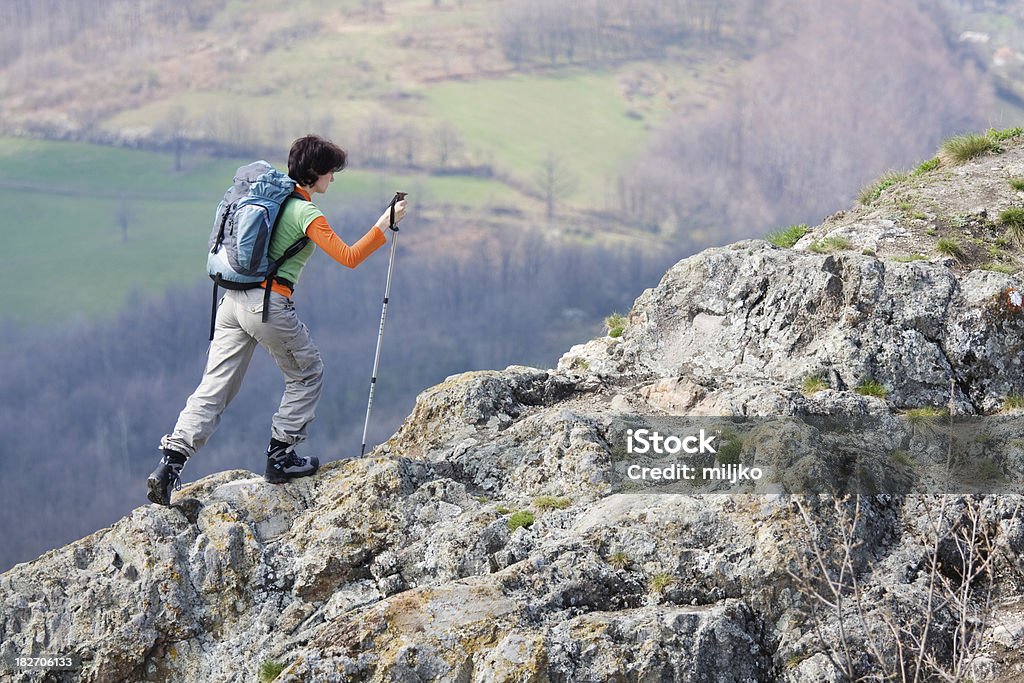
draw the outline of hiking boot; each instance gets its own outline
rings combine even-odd
[[[272,440],[267,452],[267,462],[265,474],[266,481],[273,483],[282,483],[293,479],[312,475],[316,473],[319,467],[319,462],[317,458],[312,456],[302,457],[296,454],[292,445]]]
[[[147,481],[148,491],[147,497],[151,502],[162,505],[169,506],[171,502],[171,490],[181,490],[180,475],[187,459],[186,455],[167,449],[163,449],[163,456],[158,466],[149,476]]]

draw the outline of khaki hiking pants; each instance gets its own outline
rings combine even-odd
[[[187,401],[172,432],[161,439],[161,447],[193,456],[207,441],[219,424],[222,413],[238,392],[257,344],[262,345],[276,362],[285,377],[285,390],[278,410],[272,420],[272,438],[294,445],[305,440],[309,423],[314,419],[322,387],[323,366],[319,351],[313,342],[306,327],[298,318],[291,300],[275,292],[271,293],[269,319],[262,323],[264,289],[258,288],[244,291],[227,290],[217,312],[214,338],[209,347],[207,364],[201,383]]]

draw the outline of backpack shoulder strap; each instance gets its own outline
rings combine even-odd
[[[272,285],[276,280],[276,274],[281,265],[304,249],[309,244],[310,238],[304,235],[288,246],[279,258],[271,261],[265,289],[262,322],[268,322],[270,297]],[[293,192],[281,205],[274,227],[275,231],[285,205],[290,199],[298,199],[304,201],[308,201],[297,192]]]

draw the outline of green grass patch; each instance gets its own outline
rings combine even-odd
[[[584,372],[588,370],[590,366],[589,361],[585,359],[577,357],[574,357],[570,365],[570,369]]]
[[[885,398],[887,395],[887,390],[882,384],[872,379],[864,379],[855,389],[858,394],[866,396],[870,396],[880,398]]]
[[[999,130],[995,129],[989,129],[986,134],[988,136],[997,142],[1001,142],[1019,137],[1024,133],[1024,128],[1017,127]]]
[[[7,233],[7,248],[0,257],[0,270],[19,285],[19,296],[10,302],[3,313],[20,323],[60,319],[74,314],[89,315],[112,313],[121,307],[128,293],[136,288],[156,294],[171,285],[190,286],[205,279],[205,254],[215,203],[192,200],[117,199],[53,195],[0,189],[0,201],[11,224],[28,228]],[[123,201],[131,215],[126,241],[114,219]]]
[[[741,455],[743,443],[741,439],[734,437],[723,442],[719,447],[716,456],[717,462],[721,464],[741,464]]]
[[[546,495],[536,497],[533,501],[533,505],[539,510],[564,509],[570,506],[571,502],[568,498]]]
[[[609,558],[609,564],[619,570],[625,569],[630,564],[630,560],[627,554],[621,550],[613,553]]]
[[[976,462],[976,471],[978,478],[984,481],[1000,481],[1004,479],[1004,475],[1001,468],[997,463],[990,459],[984,459]]]
[[[613,72],[593,73],[575,69],[563,69],[558,76],[521,75],[504,78],[440,83],[427,88],[423,94],[433,120],[449,122],[458,131],[467,148],[481,151],[524,182],[533,182],[544,161],[552,154],[562,167],[562,175],[575,181],[570,199],[604,194],[608,177],[612,178],[646,146],[646,122],[628,117],[630,106],[619,93],[617,78]],[[537,121],[544,121],[545,135],[537,135]],[[581,125],[580,112],[586,112],[586,125]]]
[[[937,241],[936,248],[940,254],[946,255],[959,261],[961,261],[967,256],[957,240],[953,238],[941,238]]]
[[[792,655],[786,659],[785,666],[788,671],[794,669],[807,659],[812,656],[809,652],[802,654],[796,654]]]
[[[1012,189],[1019,192],[1024,190],[1024,178],[1014,178],[1009,181],[1009,183]]]
[[[919,419],[928,419],[942,417],[948,415],[948,409],[931,406],[924,406],[906,410],[904,414],[911,421]]]
[[[743,450],[743,442],[736,437],[727,441],[719,446],[718,453],[715,457],[720,465],[737,465],[742,462],[740,455]]]
[[[806,396],[809,396],[829,388],[828,384],[820,374],[815,374],[807,377],[803,380],[801,388],[802,393]]]
[[[608,329],[608,336],[615,338],[621,337],[624,331],[627,321],[627,319],[622,315],[618,313],[614,313],[605,319],[605,324]]]
[[[1024,243],[1024,208],[1016,207],[1012,207],[1003,211],[999,215],[999,224],[1006,227],[1006,232],[1003,237],[1008,241],[1019,245]]]
[[[922,163],[909,174],[913,177],[919,177],[936,169],[941,166],[941,161],[938,157],[934,157]]]
[[[889,171],[873,184],[862,189],[858,196],[858,201],[865,206],[873,204],[881,195],[885,190],[893,186],[906,180],[909,176],[907,172]]]
[[[261,683],[270,683],[276,679],[284,670],[286,668],[284,664],[274,661],[266,660],[261,663],[259,671],[259,675]]]
[[[650,584],[652,592],[660,593],[670,585],[676,583],[677,579],[671,574],[666,572],[662,572],[652,576]]]
[[[185,154],[182,172],[173,171],[173,155],[73,142],[57,142],[27,139],[0,138],[0,181],[6,186],[15,185],[31,187],[33,192],[43,192],[50,196],[85,196],[115,198],[126,195],[135,198],[184,199],[212,200],[214,204],[208,212],[211,219],[217,202],[230,184],[236,168],[248,160],[201,157]]]
[[[848,238],[838,236],[831,236],[821,240],[817,241],[810,245],[809,250],[815,253],[830,253],[835,251],[848,250],[852,249],[853,245]]]
[[[902,415],[907,424],[916,430],[926,426],[935,424],[941,420],[944,416],[948,416],[948,409],[929,406],[925,406],[907,410]]]
[[[941,153],[955,163],[963,163],[988,153],[1001,151],[998,140],[994,137],[986,134],[965,134],[952,137],[943,143],[940,149]]]
[[[907,255],[893,257],[892,260],[896,262],[904,263],[917,261],[928,260],[927,256],[920,254],[913,254]]]
[[[1012,264],[995,262],[990,262],[981,266],[981,270],[996,272],[1008,275],[1012,275],[1016,273],[1020,270],[1020,267]]]
[[[807,234],[809,227],[805,224],[796,224],[772,233],[766,236],[766,240],[775,245],[780,247],[787,248],[793,247],[800,238]]]
[[[914,463],[911,457],[906,451],[899,449],[894,449],[890,454],[891,459],[898,464],[907,467],[912,467]]]
[[[522,527],[529,527],[534,523],[535,517],[533,513],[527,510],[521,510],[512,514],[507,521],[507,526],[510,532]]]
[[[1012,394],[1005,397],[1003,403],[1003,410],[1015,410],[1024,408],[1024,396]]]

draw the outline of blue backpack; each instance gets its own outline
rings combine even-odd
[[[214,283],[210,335],[212,341],[214,333],[218,287],[239,290],[258,288],[264,281],[268,282],[264,299],[263,322],[267,322],[271,289],[270,284],[276,279],[291,288],[295,285],[275,278],[279,266],[303,249],[310,240],[304,236],[288,247],[278,259],[270,259],[268,251],[283,205],[291,198],[303,199],[295,190],[295,180],[273,168],[267,161],[258,161],[239,168],[236,172],[233,184],[226,192],[217,209],[209,244],[210,249],[207,260],[207,271]]]

